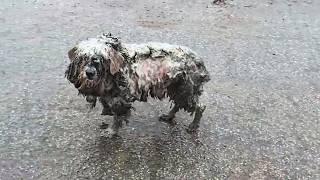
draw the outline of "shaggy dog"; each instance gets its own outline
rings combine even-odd
[[[134,101],[147,101],[148,96],[162,100],[168,96],[173,106],[169,113],[160,117],[161,121],[173,123],[176,112],[182,109],[194,115],[194,119],[188,127],[187,131],[192,132],[198,129],[200,120],[205,107],[199,103],[199,97],[202,93],[204,84],[210,80],[210,76],[204,65],[203,61],[191,50],[187,47],[162,43],[130,44],[121,43],[119,39],[109,34],[104,34],[95,38],[91,38],[80,42],[68,52],[70,63],[65,73],[68,80],[78,89],[79,93],[85,96],[87,101],[94,107],[98,98],[103,107],[102,115],[110,115],[114,117],[113,125],[107,129],[110,136],[116,134],[123,121],[127,122],[128,117]]]

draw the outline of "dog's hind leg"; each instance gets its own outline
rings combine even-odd
[[[206,106],[202,105],[199,103],[198,103],[195,108],[195,113],[193,121],[190,123],[187,129],[187,130],[189,133],[194,132],[199,128],[200,121],[202,117],[202,115],[206,108]]]
[[[174,119],[175,115],[179,110],[180,108],[176,105],[174,105],[174,106],[170,111],[168,114],[164,114],[159,117],[159,120],[165,122],[172,124],[175,124]]]

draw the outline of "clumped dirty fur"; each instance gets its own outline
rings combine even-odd
[[[109,115],[114,117],[113,125],[108,130],[111,136],[116,134],[123,121],[127,122],[134,101],[147,101],[148,97],[156,98],[161,100],[168,97],[173,104],[173,107],[169,113],[160,117],[160,120],[172,123],[176,113],[181,109],[195,116],[187,131],[192,132],[198,129],[200,120],[205,107],[199,103],[199,98],[202,93],[204,84],[210,80],[209,74],[202,60],[193,51],[186,47],[182,46],[151,42],[143,44],[129,44],[121,43],[119,39],[109,34],[104,34],[95,38],[91,38],[80,42],[68,52],[70,63],[65,73],[68,80],[78,89],[79,93],[85,96],[87,101],[94,107],[98,98],[103,107],[102,115]]]

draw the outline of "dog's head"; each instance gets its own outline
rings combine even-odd
[[[78,89],[80,93],[87,95],[102,96],[105,91],[112,88],[113,85],[112,78],[115,74],[119,72],[124,65],[124,59],[119,51],[121,47],[120,41],[116,38],[109,34],[105,34],[99,37],[88,39],[80,42],[73,48],[68,52],[70,63],[65,73],[68,80]]]

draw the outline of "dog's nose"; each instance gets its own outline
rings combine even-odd
[[[87,69],[86,72],[86,76],[87,74],[88,79],[92,80],[95,75],[95,71],[91,69]]]

